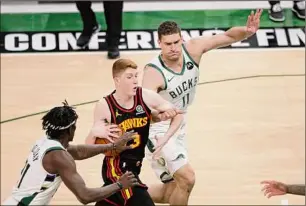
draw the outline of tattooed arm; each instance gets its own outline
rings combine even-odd
[[[305,187],[306,189],[305,185],[286,185],[287,189],[287,193],[290,194],[300,195],[304,195],[305,197]]]
[[[95,145],[69,145],[67,149],[67,150],[75,160],[80,160],[87,159],[100,154],[104,153],[109,150],[113,149],[113,144],[109,143],[111,144]]]
[[[87,159],[105,152],[111,150],[115,150],[117,154],[118,153],[131,148],[130,146],[126,146],[126,143],[131,140],[135,138],[135,133],[129,132],[125,132],[120,138],[120,139],[115,140],[114,143],[104,144],[97,144],[93,145],[89,144],[77,145],[69,145],[67,149],[67,150],[70,154],[75,160],[80,160]]]
[[[305,185],[292,185],[294,184],[289,185],[284,183],[272,180],[266,180],[261,182],[261,184],[264,184],[264,186],[261,190],[265,193],[263,194],[269,198],[273,196],[289,194],[298,195],[304,195],[305,197]]]
[[[123,189],[135,186],[139,184],[133,173],[129,172],[126,173],[118,179],[118,181],[112,184],[106,186],[94,188],[89,188],[86,184],[83,179],[77,171],[76,164],[73,158],[66,151],[62,150],[55,150],[47,153],[43,158],[43,166],[46,171],[52,174],[59,174],[64,183],[67,187],[77,198],[81,203],[85,205],[93,202],[97,202],[102,200]]]

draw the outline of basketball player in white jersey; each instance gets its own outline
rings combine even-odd
[[[158,31],[159,45],[161,49],[161,53],[149,62],[145,67],[142,87],[153,90],[182,110],[187,111],[187,109],[192,103],[194,99],[197,85],[199,80],[199,65],[203,54],[213,49],[227,46],[250,37],[258,30],[262,11],[258,9],[254,15],[254,11],[249,15],[246,26],[238,27],[234,27],[221,34],[218,34],[210,37],[204,36],[193,38],[186,42],[183,42],[179,26],[175,22],[169,21],[165,21],[159,26]],[[180,129],[170,139],[166,145],[163,137],[165,132],[169,126],[169,121],[163,121],[152,125],[150,129],[150,136],[146,151],[146,155],[151,164],[151,166],[163,184],[154,185],[150,186],[148,191],[155,203],[170,203],[170,205],[187,205],[189,197],[195,182],[195,175],[193,170],[188,161],[188,156],[185,141],[186,135],[185,131],[186,125],[186,118]],[[156,154],[161,149],[160,156]]]
[[[42,124],[47,136],[40,139],[36,142],[29,155],[23,169],[19,180],[14,188],[12,194],[1,205],[16,205],[20,206],[31,205],[48,205],[54,195],[60,186],[62,180],[68,188],[72,191],[80,202],[84,204],[101,200],[121,190],[138,185],[137,180],[131,172],[126,173],[115,183],[105,187],[93,188],[88,188],[82,178],[78,173],[76,169],[76,165],[74,160],[83,160],[116,148],[116,152],[120,152],[130,148],[126,146],[126,143],[134,138],[132,133],[125,133],[122,137],[113,143],[102,145],[69,145],[69,142],[73,140],[76,128],[76,123],[78,116],[72,107],[68,106],[66,101],[62,107],[55,107],[44,116]],[[105,131],[101,129],[101,125],[98,125],[91,130],[92,134],[98,137],[105,137]]]

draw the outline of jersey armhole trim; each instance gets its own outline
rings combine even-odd
[[[183,49],[188,57],[192,62],[192,63],[196,65],[199,70],[199,65],[196,63],[187,50],[185,46],[185,44],[182,44]]]
[[[111,120],[109,123],[113,122],[112,121],[113,120],[115,124],[117,124],[116,120],[116,116],[111,103],[112,103],[112,101],[110,97],[108,96],[106,97],[104,97],[107,104],[110,112],[111,114]]]
[[[45,156],[48,152],[52,151],[57,150],[64,150],[62,147],[58,146],[53,146],[55,147],[51,147],[46,150],[44,154]]]
[[[48,170],[47,172],[43,165],[43,159],[45,155],[49,152],[58,150],[62,150],[65,151],[65,149],[59,146],[53,146],[55,147],[51,147],[46,150],[43,154],[43,155],[41,159],[41,165],[43,169],[47,174],[52,175],[58,175],[56,174],[49,173]]]
[[[165,76],[161,69],[156,65],[151,63],[150,63],[146,65],[156,69],[158,71],[162,74],[164,80],[165,88],[162,89],[165,90],[167,89],[167,81]]]
[[[111,100],[109,97],[110,96],[108,96],[104,97],[105,100],[107,105],[108,105],[109,110],[111,115],[111,118],[109,123],[113,122],[111,121],[113,120],[116,125],[116,117],[111,104],[112,101]]]
[[[143,99],[142,94],[143,91],[141,87],[139,87],[139,97],[140,103],[145,111],[145,113],[146,113],[148,118],[150,118],[149,112],[150,113],[151,113],[151,112],[150,108],[146,105]],[[149,108],[149,111],[148,110]]]

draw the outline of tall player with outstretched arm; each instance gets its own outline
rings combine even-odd
[[[195,96],[197,84],[199,80],[199,65],[203,54],[211,50],[227,46],[250,37],[258,30],[262,11],[257,9],[256,13],[252,12],[248,17],[246,26],[234,27],[228,30],[224,34],[219,34],[209,37],[200,36],[183,43],[180,29],[176,22],[170,21],[165,21],[159,26],[158,31],[159,44],[161,49],[161,53],[151,60],[146,66],[144,70],[144,74],[142,87],[153,90],[180,109],[186,111],[193,101]],[[186,123],[185,114],[183,123],[175,135],[171,137],[166,145],[164,135],[169,127],[169,121],[164,121],[154,124],[150,129],[150,134],[146,153],[147,159],[151,162],[151,166],[163,184],[154,185],[150,186],[148,191],[155,203],[170,203],[170,205],[187,205],[189,197],[195,182],[195,175],[191,166],[188,162],[188,156],[185,141],[186,135],[185,131]]]

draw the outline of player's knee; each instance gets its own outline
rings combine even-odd
[[[186,167],[182,170],[177,174],[176,173],[176,178],[175,180],[180,188],[185,190],[189,192],[193,189],[195,182],[195,173],[191,167]]]
[[[194,171],[188,171],[190,172],[186,173],[186,175],[182,176],[181,180],[179,184],[180,184],[180,187],[184,187],[182,188],[190,192],[193,188],[195,183],[195,175]]]
[[[163,195],[162,203],[169,203],[170,197],[174,191],[176,187],[176,184],[174,180],[172,181],[171,181],[167,183],[164,184],[164,188],[165,188]]]

